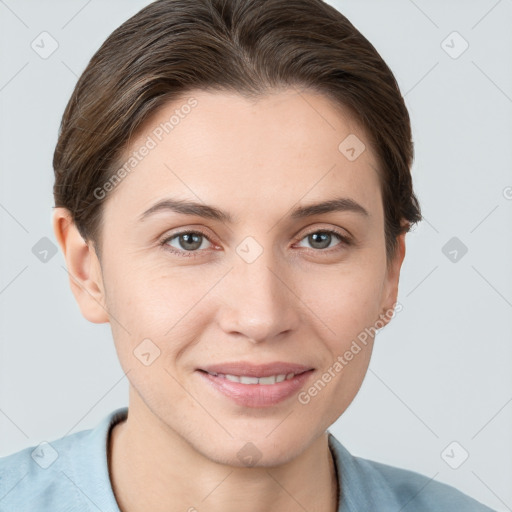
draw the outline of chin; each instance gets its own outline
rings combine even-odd
[[[222,436],[222,438],[209,438],[209,445],[195,446],[196,450],[214,462],[239,468],[255,467],[268,468],[286,464],[301,454],[316,439],[311,436],[311,432],[300,432],[296,430],[284,429],[278,433],[274,430],[276,426],[274,421],[272,426],[263,433],[261,429],[245,430],[238,433],[230,430],[233,439]]]

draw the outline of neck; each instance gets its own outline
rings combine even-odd
[[[138,414],[139,409],[130,407],[127,420],[113,427],[109,440],[109,471],[113,489],[121,512],[140,512],[150,510],[154,512],[185,511],[233,512],[242,509],[247,512],[302,512],[306,510],[318,510],[336,512],[338,508],[338,483],[335,465],[328,444],[328,432],[324,433],[312,443],[298,456],[285,464],[269,467],[236,467],[219,463],[199,453],[184,439],[173,430],[163,427],[149,416]]]

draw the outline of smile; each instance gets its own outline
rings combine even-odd
[[[214,371],[199,370],[195,372],[201,379],[202,383],[206,386],[205,391],[214,398],[228,399],[232,403],[244,407],[257,408],[272,407],[296,395],[304,387],[315,372],[313,369],[288,373],[278,373],[264,376],[252,375],[240,375],[214,372]]]
[[[248,376],[242,376],[227,374],[220,374],[213,372],[206,372],[211,375],[222,378],[224,378],[230,381],[248,385],[258,384],[263,385],[271,385],[292,379],[295,375],[295,373],[281,374],[262,377]]]

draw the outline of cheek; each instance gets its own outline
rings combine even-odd
[[[383,277],[382,271],[377,267],[362,265],[357,268],[353,267],[341,269],[323,275],[319,274],[313,279],[308,277],[301,289],[301,298],[328,328],[334,346],[339,349],[356,337],[362,331],[375,323],[379,316]]]
[[[130,255],[123,258],[117,256],[118,260],[126,259],[124,263],[112,265],[108,274],[107,285],[109,293],[109,311],[121,317],[129,324],[133,324],[135,329],[147,328],[164,335],[174,324],[178,322],[209,287],[209,280],[198,267],[179,267],[171,268],[171,264],[163,265],[161,263],[139,262],[134,258],[130,263]]]
[[[335,421],[348,407],[360,388],[367,371],[373,347],[373,333],[371,329],[378,318],[381,283],[376,275],[369,271],[365,273],[353,272],[340,272],[330,278],[316,279],[314,288],[310,283],[302,290],[304,302],[309,305],[314,314],[308,317],[318,325],[317,337],[321,340],[320,350],[327,349],[318,377],[299,397],[299,403],[303,405],[312,417],[323,418],[323,425],[327,427]]]
[[[223,271],[205,273],[197,267],[182,267],[173,269],[134,265],[131,269],[118,267],[111,271],[105,279],[107,292],[107,308],[111,317],[113,335],[119,355],[128,365],[134,349],[145,339],[151,339],[161,350],[160,362],[166,359],[170,362],[182,349],[184,344],[180,340],[193,340],[209,321],[204,308],[208,292],[222,275]]]

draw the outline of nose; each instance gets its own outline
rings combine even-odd
[[[252,263],[245,262],[243,258],[235,258],[234,267],[224,280],[218,292],[222,298],[218,314],[218,321],[225,334],[242,336],[253,343],[259,343],[272,340],[281,335],[292,332],[297,328],[301,317],[300,312],[301,302],[294,292],[293,279],[290,272],[272,256],[271,251],[265,251]]]

